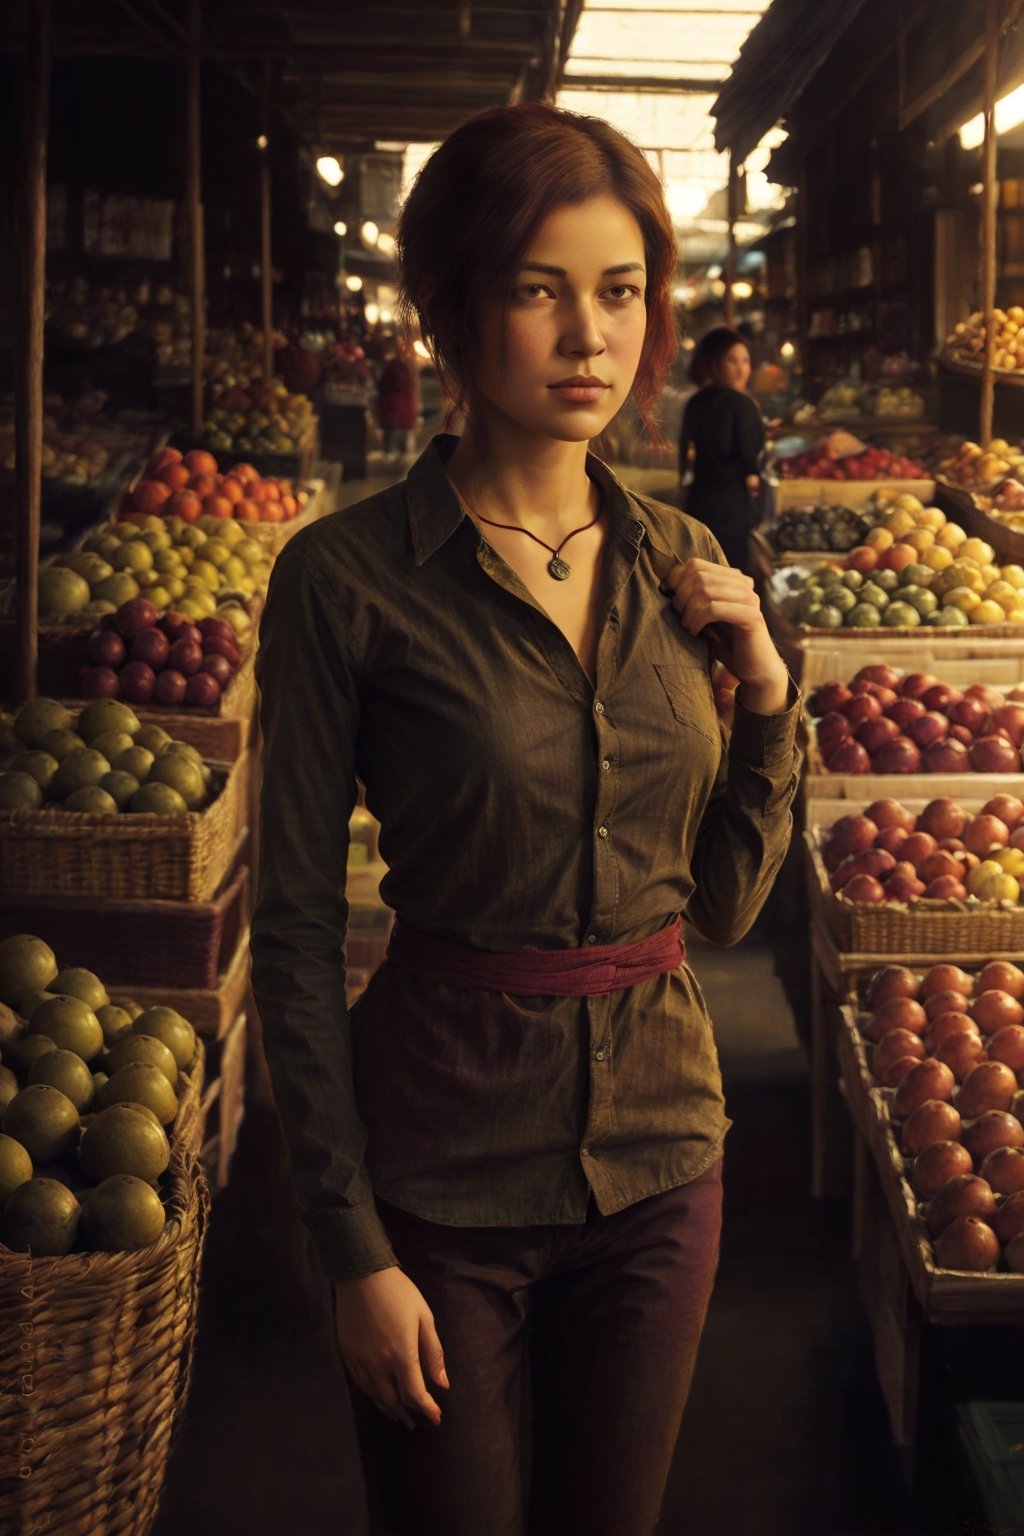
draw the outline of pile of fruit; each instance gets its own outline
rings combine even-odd
[[[290,394],[283,382],[276,381],[268,385],[257,383],[246,385],[237,384],[226,391],[208,413],[202,429],[202,439],[205,446],[215,454],[294,454],[300,451],[316,422],[311,400],[306,394]]]
[[[778,462],[779,479],[809,478],[841,481],[899,479],[929,479],[928,471],[916,460],[881,447],[870,447],[861,452],[837,454],[827,438],[815,448]]]
[[[937,473],[940,478],[952,485],[973,491],[993,488],[1009,476],[1024,469],[1024,449],[1011,445],[1004,439],[995,438],[986,451],[976,442],[967,440],[960,444],[954,453],[940,462]]]
[[[883,385],[874,392],[870,402],[870,412],[878,418],[894,419],[919,420],[924,416],[926,407],[924,397],[917,391],[907,386]]]
[[[924,672],[906,673],[880,662],[862,667],[848,683],[829,681],[813,689],[807,704],[816,721],[816,743],[828,772],[848,774],[885,773],[1020,773],[1024,743],[1024,683],[1006,691],[979,682],[960,689]]]
[[[258,383],[262,379],[264,338],[262,329],[246,321],[234,328],[212,328],[207,331],[204,372],[207,383],[207,395],[210,403],[216,405],[227,392],[235,387]],[[275,332],[273,338],[274,351],[287,345],[283,333]]]
[[[1008,477],[996,490],[992,497],[974,492],[973,499],[978,506],[996,520],[1005,524],[1015,531],[1024,531],[1024,483],[1013,477]]]
[[[938,1267],[980,1273],[998,1267],[1024,1273],[1024,970],[1006,961],[992,961],[974,976],[951,964],[937,964],[923,974],[901,966],[889,966],[874,975],[865,994],[868,1013],[857,1022],[870,1051],[870,1070],[897,1125],[905,1176],[915,1198],[917,1213],[933,1243]]]
[[[837,505],[785,510],[767,529],[767,535],[776,551],[846,552],[863,542],[869,531],[869,523],[852,509]]]
[[[88,638],[87,649],[90,665],[81,669],[80,692],[85,699],[112,698],[140,705],[156,704],[173,708],[184,706],[214,711],[241,663],[239,636],[225,619],[209,616],[194,621],[172,610],[161,616],[146,598],[135,598],[104,619]]]
[[[1024,307],[1012,306],[1006,310],[997,308],[993,311],[994,329],[993,368],[1008,372],[1024,371]],[[984,312],[972,313],[967,321],[957,323],[945,344],[945,356],[954,361],[980,367],[985,357],[987,330]]]
[[[193,1069],[197,1041],[191,1024],[171,1007],[142,1008],[130,998],[111,998],[100,979],[86,968],[60,967],[52,950],[38,937],[22,933],[0,941],[0,1244],[39,1257],[65,1255],[73,1251],[134,1251],[157,1241],[167,1221],[159,1183],[171,1159],[170,1130],[178,1113],[181,1075]]]
[[[220,787],[212,769],[191,744],[173,738],[158,724],[142,724],[129,705],[111,698],[98,698],[83,708],[76,719],[60,701],[41,697],[22,705],[11,720],[0,723],[0,811],[36,810],[44,806],[93,815],[128,813],[179,815],[202,811],[216,796]]]
[[[41,455],[41,473],[44,480],[58,481],[71,485],[89,485],[101,478],[108,468],[110,457],[108,449],[96,440],[94,435],[86,428],[72,432],[59,430],[51,420],[44,423],[44,437]],[[0,423],[0,470],[13,476],[16,460],[14,423]]]
[[[1020,903],[1024,878],[1024,801],[1010,794],[993,796],[974,816],[948,797],[938,797],[917,814],[892,798],[877,799],[864,812],[845,815],[821,834],[821,849],[832,892],[845,900],[862,903],[937,901],[967,902],[970,896],[983,903]]]
[[[998,566],[993,547],[947,519],[939,507],[923,506],[916,498],[906,495],[899,497],[858,546],[850,550],[844,561],[801,573],[794,571],[785,575],[781,609],[793,622],[817,628],[938,627],[1024,623],[1024,567],[1015,563]]]
[[[244,522],[279,522],[291,520],[300,514],[309,498],[305,491],[295,491],[290,480],[261,476],[253,466],[242,462],[221,473],[214,455],[204,450],[181,451],[166,446],[151,458],[139,480],[125,496],[121,510],[122,519],[156,514],[194,524],[204,516],[224,521],[234,519]]]
[[[205,514],[193,525],[176,516],[148,515],[118,522],[85,538],[82,548],[58,555],[55,563],[39,570],[38,587],[40,617],[48,624],[72,623],[113,614],[121,605],[143,595],[159,613],[173,607],[185,617],[196,620],[217,614],[243,634],[251,627],[244,604],[268,583],[271,560],[262,544],[248,537],[243,524]]]

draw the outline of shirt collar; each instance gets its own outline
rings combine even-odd
[[[415,565],[421,566],[446,542],[467,515],[444,467],[458,440],[453,434],[437,434],[430,442],[409,472],[406,481],[406,494]],[[657,550],[641,509],[604,462],[589,452],[586,461],[587,473],[600,488],[604,505],[616,532],[635,548],[639,548],[646,536]]]

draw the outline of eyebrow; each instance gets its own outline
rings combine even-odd
[[[535,271],[558,277],[563,277],[567,275],[566,270],[556,266],[535,262],[524,262],[519,266],[518,271]],[[601,275],[606,276],[620,275],[632,272],[644,272],[645,268],[642,263],[633,262],[621,264],[604,269]]]

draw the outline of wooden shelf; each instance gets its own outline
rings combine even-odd
[[[967,378],[980,384],[982,372],[981,365],[973,365],[940,358],[939,367],[943,370],[952,374]],[[996,385],[1007,385],[1014,388],[1024,388],[1024,373],[993,369],[993,375]]]

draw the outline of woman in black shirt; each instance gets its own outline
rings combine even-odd
[[[746,565],[748,533],[758,519],[752,495],[756,493],[759,462],[765,443],[763,422],[756,404],[745,392],[751,369],[748,345],[735,330],[719,326],[705,334],[695,349],[689,375],[698,388],[685,407],[680,440],[680,474],[685,477],[692,445],[694,452],[694,473],[686,504],[688,513],[710,527],[730,563],[742,569]]]

